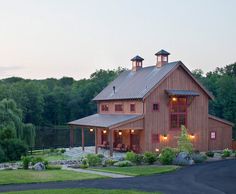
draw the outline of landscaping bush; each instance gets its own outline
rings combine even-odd
[[[88,168],[89,166],[88,159],[87,158],[83,158],[82,161],[82,165],[81,163],[80,168]]]
[[[159,158],[161,163],[165,165],[173,164],[172,163],[172,162],[175,157],[175,153],[173,149],[168,147],[167,147],[162,150]]]
[[[32,158],[28,156],[23,156],[22,159],[23,167],[24,169],[28,169],[29,167],[30,161],[31,163]]]
[[[152,164],[157,161],[157,155],[155,153],[149,152],[145,152],[144,154],[144,158],[143,158],[145,163],[147,163],[151,165]]]
[[[132,150],[131,152],[127,152],[126,155],[125,160],[127,160],[133,162],[135,161],[135,155],[136,155]]]
[[[66,150],[65,149],[61,149],[60,151],[62,154],[66,152]]]
[[[214,157],[214,152],[210,151],[209,151],[205,153],[206,155],[206,156],[210,157]]]
[[[89,166],[97,166],[101,165],[102,161],[102,159],[96,154],[89,154],[85,157],[89,160],[88,161]]]
[[[140,165],[141,164],[143,160],[143,156],[139,154],[137,154],[133,152],[127,152],[125,159],[126,160],[130,161],[135,164],[138,165]]]
[[[181,133],[179,137],[178,138],[178,148],[180,152],[185,152],[192,153],[193,151],[193,146],[190,140],[189,136],[187,132],[187,130],[184,125],[181,125]]]
[[[101,159],[105,158],[104,157],[104,155],[102,154],[97,154],[97,156]]]
[[[130,161],[126,160],[122,161],[119,161],[114,164],[114,166],[119,167],[125,167],[132,166],[132,163]]]
[[[222,158],[230,157],[231,153],[229,149],[227,148],[228,149],[224,149],[222,154]]]
[[[44,159],[41,157],[33,157],[31,161],[32,165],[34,165],[39,162],[40,162],[44,163]]]
[[[206,155],[193,153],[192,155],[191,153],[191,158],[193,159],[195,163],[200,163],[204,162],[207,158]]]
[[[119,161],[116,160],[109,159],[105,160],[105,162],[104,166],[112,166],[117,162]]]

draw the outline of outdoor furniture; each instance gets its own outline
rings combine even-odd
[[[118,144],[117,145],[117,146],[113,148],[115,151],[122,151],[122,149],[123,145],[120,143]]]
[[[109,148],[109,143],[107,141],[103,141],[102,145],[99,146],[100,148],[107,149]]]

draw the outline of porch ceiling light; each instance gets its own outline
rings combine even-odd
[[[132,128],[131,133],[134,133],[134,130]]]
[[[122,131],[120,131],[117,133],[121,136],[122,135]]]
[[[106,134],[107,132],[107,130],[103,130],[103,133]]]
[[[91,127],[89,131],[92,132],[95,130],[92,128]]]
[[[176,97],[172,97],[172,101],[177,101],[177,98]]]

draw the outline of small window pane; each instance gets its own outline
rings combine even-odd
[[[185,121],[186,116],[181,114],[180,116],[179,114],[179,127],[181,127],[181,125],[187,126],[186,125],[186,119]]]
[[[106,104],[102,104],[101,106],[101,110],[104,111],[109,111],[109,106]]]
[[[123,105],[121,104],[116,104],[115,107],[115,111],[123,111]]]
[[[210,135],[211,140],[212,139],[216,139],[216,132],[211,132]]]
[[[135,104],[130,104],[130,110],[131,112],[135,112]]]
[[[154,105],[153,103],[153,110],[155,111],[159,110],[159,106],[156,102]]]
[[[177,115],[171,115],[171,128],[178,128],[178,119]]]

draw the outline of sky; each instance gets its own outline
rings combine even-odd
[[[13,76],[35,79],[42,79],[51,77],[58,78],[66,76],[76,79],[89,78],[90,74],[99,69],[115,69],[120,66],[126,68],[131,68],[130,59],[137,54],[144,58],[144,66],[154,65],[156,61],[155,53],[161,49],[164,49],[171,53],[169,61],[181,60],[190,70],[201,69],[205,72],[212,71],[217,67],[221,67],[236,62],[236,0],[230,0],[125,0],[0,0],[0,79]]]

